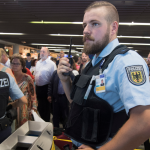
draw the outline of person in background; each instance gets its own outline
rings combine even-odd
[[[34,77],[28,68],[24,67],[26,68],[26,72],[23,73],[26,73],[28,75],[34,80]]]
[[[64,57],[64,52],[62,51],[61,50],[58,56],[58,60],[56,61],[56,65],[57,67],[59,63],[59,59]]]
[[[146,60],[149,70],[149,77],[150,75],[150,54],[149,52],[147,59],[147,62]]]
[[[27,53],[26,57],[27,55],[26,65],[26,69],[27,67],[30,71],[31,65],[31,60],[32,62],[31,58],[31,54],[29,53]]]
[[[33,81],[31,77],[25,73],[24,73],[26,70],[25,66],[25,62],[21,56],[20,54],[13,54],[12,58],[11,59],[11,67],[14,73],[15,78],[16,78],[17,83],[21,91],[22,91],[26,98],[28,102],[28,103],[23,105],[23,106],[18,108],[18,116],[16,126],[17,129],[19,127],[27,121],[29,120],[33,120],[31,113],[31,110],[33,110],[37,111],[37,103],[35,89]]]
[[[0,48],[1,54],[1,63],[7,67],[10,68],[10,61],[9,57],[6,53],[4,49]]]
[[[76,68],[76,65],[74,59],[73,60],[72,68],[72,72],[75,76],[78,75],[79,75],[79,73]]]
[[[56,65],[57,59],[55,57],[51,57],[51,59]]]
[[[0,132],[0,144],[7,138],[11,135],[11,129],[10,124],[7,124],[7,119],[8,119],[6,115],[6,111],[13,108],[14,109],[18,108],[16,107],[21,107],[22,105],[27,104],[27,100],[21,91],[16,83],[16,82],[12,76],[4,70],[2,69],[6,66],[4,66],[0,64],[0,79],[1,81],[5,81],[3,85],[4,86],[0,86],[0,121],[1,125]],[[8,106],[7,107],[8,103],[9,96],[10,96],[13,102]],[[1,52],[0,55],[1,57]],[[15,101],[16,100],[18,101]]]
[[[55,70],[52,75],[48,86],[48,95],[47,100],[48,98],[49,103],[52,103],[53,109],[53,123],[54,127],[58,127],[59,129],[59,123],[61,122],[63,125],[64,128],[69,114],[69,103],[67,98],[65,94],[60,80],[57,74],[57,70]]]
[[[80,66],[82,63],[82,59],[81,55],[78,59],[78,65]]]
[[[40,60],[40,53],[38,53],[38,60]]]
[[[49,122],[50,120],[50,108],[51,106],[47,99],[48,85],[50,81],[52,75],[54,71],[55,69],[56,71],[56,64],[48,58],[49,51],[48,48],[44,47],[42,47],[40,51],[40,57],[41,59],[37,62],[35,71],[35,75],[36,91],[38,103],[38,110],[41,117],[44,121]]]
[[[78,72],[80,68],[80,64],[79,66],[78,63],[79,58],[76,54],[73,58],[74,62],[75,60],[76,69]]]
[[[89,61],[89,56],[84,53],[82,53],[82,64],[80,66],[79,74],[81,74],[83,69],[85,68]]]
[[[35,67],[38,60],[36,59],[35,59],[31,62],[31,66],[30,71],[31,72],[34,77],[35,75]]]

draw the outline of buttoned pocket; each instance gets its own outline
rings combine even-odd
[[[84,101],[84,97],[87,89],[90,82],[91,76],[85,75],[81,75],[76,84],[75,83],[76,87],[75,92],[73,100],[74,102],[80,105],[82,105]]]

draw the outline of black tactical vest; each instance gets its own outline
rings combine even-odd
[[[9,91],[10,83],[8,75],[4,72],[0,71],[0,118],[4,116],[6,111],[6,108],[8,103],[9,95]]]
[[[99,73],[99,69],[100,63],[104,60],[102,59],[99,63],[92,67],[92,63],[90,62],[83,71],[81,75],[76,76],[73,82],[73,84],[71,92],[71,99],[73,100],[72,105],[72,106],[66,128],[65,134],[71,138],[83,144],[90,145],[88,146],[94,147],[102,145],[107,141],[109,137],[112,137],[125,122],[127,120],[127,116],[124,110],[118,113],[113,113],[113,110],[109,103],[102,99],[96,96],[94,92],[95,81],[92,82],[92,88],[87,100],[84,99],[85,94],[90,83],[90,81],[93,75],[98,75]],[[104,57],[105,61],[102,67],[102,71],[104,71],[108,66],[108,65],[113,59],[117,54],[122,54],[126,53],[129,49],[126,46],[120,45],[114,49],[110,55],[105,58]]]

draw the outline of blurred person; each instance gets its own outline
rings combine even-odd
[[[79,58],[76,54],[73,58],[74,62],[75,60],[76,69],[78,72],[80,68],[80,64],[79,66],[78,63]]]
[[[38,60],[40,60],[40,53],[38,53]]]
[[[37,103],[35,89],[33,81],[31,77],[25,73],[26,71],[25,62],[21,56],[20,54],[13,54],[12,58],[11,59],[11,67],[14,73],[15,78],[16,78],[17,83],[20,89],[24,94],[28,102],[28,104],[24,104],[23,106],[18,108],[18,117],[16,125],[16,128],[20,127],[23,124],[27,121],[29,120],[33,120],[31,113],[31,110],[37,111]]]
[[[78,65],[81,65],[82,63],[82,58],[80,56],[78,59]]]
[[[61,50],[58,56],[58,60],[56,61],[56,65],[57,67],[59,63],[59,59],[63,57],[64,57],[64,52],[62,51]]]
[[[0,122],[1,126],[0,131],[0,143],[2,143],[7,137],[11,135],[11,128],[10,126],[13,120],[10,120],[6,115],[6,111],[10,110],[11,109],[16,109],[18,107],[22,106],[22,105],[27,103],[27,100],[21,91],[16,83],[16,81],[13,74],[12,75],[12,71],[8,68],[0,63],[0,83],[1,81],[0,88]],[[10,96],[13,102],[7,106],[8,105],[8,101],[9,97]],[[1,63],[2,50],[4,50],[0,48],[0,61]],[[9,119],[9,124],[8,122]],[[18,101],[15,101],[16,100]]]
[[[49,103],[52,103],[53,107],[53,125],[54,127],[58,127],[59,129],[59,123],[62,123],[63,124],[63,128],[64,128],[69,114],[69,103],[67,98],[65,94],[60,80],[57,74],[57,70],[55,70],[52,75],[48,86],[48,94],[47,101],[48,99]]]
[[[36,59],[35,59],[31,62],[31,66],[30,71],[31,72],[34,77],[35,75],[35,67],[38,60]]]
[[[11,75],[15,80],[16,82],[16,80],[10,68],[6,66],[4,66],[2,62],[1,61],[2,61],[3,53],[5,52],[4,49],[0,48],[0,65],[1,67],[0,71],[6,72],[7,73]]]
[[[37,62],[35,70],[35,75],[36,91],[38,103],[38,110],[41,117],[44,121],[49,122],[50,120],[50,108],[51,106],[47,99],[48,85],[50,81],[52,75],[54,71],[55,69],[56,71],[56,64],[48,58],[49,51],[48,48],[44,47],[42,47],[40,51],[40,57],[41,59]]]
[[[27,55],[26,66],[30,71],[31,66],[31,62],[32,62],[31,58],[31,54],[29,53],[27,53],[26,57]]]
[[[82,53],[82,65],[81,63],[79,73],[81,74],[83,69],[84,69],[89,62],[89,56],[84,53]]]
[[[79,73],[79,71],[78,73],[74,59],[73,60],[72,68],[72,72],[75,76],[80,74]]]
[[[1,63],[7,67],[10,68],[10,61],[9,56],[8,56],[3,48],[0,48],[1,54]]]
[[[51,57],[51,60],[56,64],[57,59],[55,57]]]
[[[36,58],[32,57],[31,60],[32,61]],[[31,61],[31,63],[32,63],[32,62]]]
[[[147,62],[146,60],[149,70],[149,77],[150,75],[150,54],[149,52],[147,59]]]

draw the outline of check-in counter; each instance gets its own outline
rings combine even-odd
[[[28,121],[19,128],[4,141],[0,144],[0,150],[50,150],[52,145],[53,139],[53,127],[52,123],[46,122],[45,122]]]

